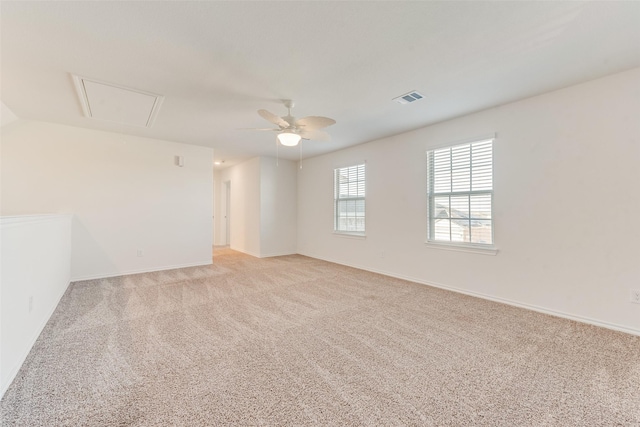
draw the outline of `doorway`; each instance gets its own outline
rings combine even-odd
[[[230,181],[224,182],[225,186],[225,209],[224,216],[225,238],[225,245],[230,247],[231,240],[230,221],[231,211],[230,207],[231,203],[231,185]]]

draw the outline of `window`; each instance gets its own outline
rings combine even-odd
[[[427,156],[428,196],[428,242],[445,242],[483,246],[493,246],[493,231],[492,208],[493,184],[492,180],[493,170],[493,154],[492,149],[493,139],[483,139],[475,142],[428,151]]]
[[[365,164],[353,166],[334,169],[334,232],[364,235],[365,229]]]

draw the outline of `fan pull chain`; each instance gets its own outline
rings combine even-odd
[[[301,138],[300,143],[300,157],[299,166],[300,164],[299,168],[302,169],[303,165],[302,167],[302,144],[303,146],[302,141],[303,141]]]
[[[276,144],[276,166],[279,167],[279,145],[277,137],[275,138]]]

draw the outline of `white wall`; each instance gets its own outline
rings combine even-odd
[[[555,313],[635,333],[640,333],[640,305],[629,303],[629,288],[640,286],[640,169],[640,68],[395,136],[307,160],[299,174],[298,191],[298,252],[307,255]],[[499,134],[494,146],[494,193],[495,241],[499,251],[497,256],[449,251],[426,246],[426,150],[433,146],[494,133]],[[357,162],[367,160],[367,224],[366,239],[345,238],[332,234],[332,169]]]
[[[220,238],[219,234],[220,224],[220,209],[221,209],[219,196],[221,185],[219,181],[220,179],[220,175],[219,171],[214,170],[213,177],[213,191],[214,209],[213,214],[214,218],[213,225],[213,237],[214,235],[213,244],[216,245],[220,245]]]
[[[297,163],[286,160],[277,160],[269,157],[261,157],[261,173],[260,236],[261,256],[264,257],[291,254],[297,253]]]
[[[2,154],[1,165],[2,215],[11,215],[47,212],[56,213],[73,213],[71,279],[75,280],[205,264],[211,264],[213,197],[213,151],[209,148],[40,122],[22,120],[2,128]],[[177,167],[174,160],[177,155],[184,156],[184,167]],[[138,248],[144,252],[142,257],[137,256]]]
[[[214,214],[215,218],[214,225],[214,245],[231,245],[227,240],[227,226],[226,222],[227,208],[227,184],[230,178],[228,174],[229,170],[225,173],[224,170],[216,170],[214,173]],[[225,178],[227,182],[223,181]]]
[[[220,172],[220,181],[223,188],[226,182],[230,182],[231,201],[230,214],[230,232],[231,238],[230,247],[235,250],[259,257],[260,253],[260,158],[254,158],[239,164],[225,169]],[[224,191],[220,191],[220,197],[226,197]],[[225,203],[218,203],[223,208]]]
[[[0,217],[1,250],[0,265],[1,274],[0,293],[0,397],[4,394],[57,305],[70,282],[71,228],[71,215],[39,215],[33,216]]]
[[[5,102],[0,102],[0,127],[3,127],[12,123],[20,119],[3,103]]]
[[[224,216],[226,207],[226,182],[230,182],[231,194],[230,226],[231,230],[231,248],[257,257],[268,257],[296,253],[297,237],[297,167],[295,162],[267,157],[259,157],[217,172],[214,179],[219,182],[216,200],[218,221],[216,221],[217,244],[223,244],[225,240],[225,229]]]
[[[226,245],[226,232],[224,220],[224,215],[226,207],[226,198],[221,197],[224,186],[222,179],[221,171],[215,170],[213,175],[214,185],[213,193],[214,199],[214,245]]]

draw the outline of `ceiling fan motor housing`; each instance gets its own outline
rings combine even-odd
[[[291,114],[291,109],[294,105],[292,100],[283,100],[284,105],[288,108],[287,116],[280,117],[266,110],[258,110],[258,114],[266,120],[278,126],[278,128],[273,130],[278,131],[278,139],[282,145],[289,146],[294,146],[298,144],[301,139],[324,141],[330,140],[330,136],[326,132],[319,130],[334,124],[335,120],[326,117],[314,116],[304,117],[298,120]]]

